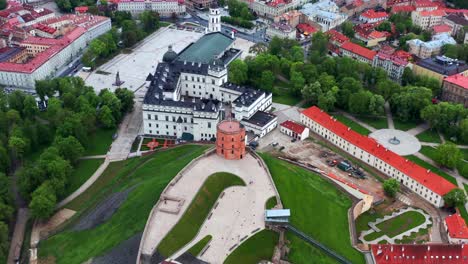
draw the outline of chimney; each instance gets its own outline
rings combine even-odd
[[[428,244],[427,248],[427,251],[430,251],[430,246]]]

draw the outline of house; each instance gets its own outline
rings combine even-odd
[[[290,120],[287,120],[280,124],[280,132],[281,132],[289,136],[298,140],[302,140],[306,139],[309,135],[309,128]]]
[[[339,49],[340,51],[342,56],[350,57],[357,60],[361,62],[364,62],[371,65],[377,52],[374,51],[363,47],[357,44],[350,42],[345,42]]]
[[[376,46],[381,42],[385,41],[386,40],[388,35],[391,35],[387,32],[381,32],[376,30],[372,27],[368,29],[362,29],[362,27],[355,27],[355,33],[356,31],[355,37],[360,40],[361,40],[365,43],[367,47],[372,47]],[[366,25],[368,24],[364,24],[362,25]]]
[[[436,35],[446,33],[450,35],[452,35],[452,27],[446,24],[442,24],[440,25],[436,25],[432,27],[432,31],[433,35]]]
[[[306,22],[313,22],[319,24],[322,28],[320,29],[324,32],[334,28],[338,26],[344,22],[348,17],[346,14],[341,12],[338,7],[333,1],[327,0],[321,0],[315,3],[308,3],[303,5],[301,11],[306,17]]]
[[[468,108],[468,76],[461,74],[455,74],[444,78],[442,88],[442,100],[460,104],[464,105],[464,107]]]
[[[295,10],[306,3],[306,0],[239,0],[242,2],[247,4],[250,10],[259,16],[267,18],[271,20],[278,16],[287,12]]]
[[[296,31],[295,27],[293,27],[286,23],[280,22],[274,22],[269,25],[266,31],[266,35],[271,38],[275,36],[282,38],[296,39]]]
[[[392,55],[387,54],[382,52],[378,52],[374,58],[372,66],[374,67],[378,67],[382,68],[386,71],[389,78],[396,82],[401,83],[401,79],[403,75],[404,70],[407,66],[408,65],[408,61],[392,54]]]
[[[465,221],[459,213],[456,213],[446,217],[444,223],[445,230],[447,231],[449,242],[453,244],[466,244],[468,241],[468,228],[466,225]]]
[[[443,56],[437,56],[425,59],[417,61],[413,66],[413,73],[417,75],[431,77],[437,79],[441,84],[445,77],[454,75],[459,74],[468,75],[468,65],[464,61],[453,59]]]
[[[378,264],[440,264],[463,264],[467,262],[468,256],[468,248],[462,244],[452,245],[454,244],[437,244],[431,243],[429,244],[377,244],[371,245],[371,250],[373,263]]]
[[[147,10],[156,12],[162,17],[170,17],[174,15],[181,15],[185,14],[186,10],[186,5],[184,0],[163,0],[165,1],[157,0],[112,0],[113,3],[117,5],[117,11],[126,11],[130,13],[135,16]],[[191,1],[187,1],[193,5],[197,5],[197,3]],[[200,4],[198,5],[204,8],[208,7],[204,5],[204,4]]]
[[[294,28],[295,27],[301,22],[301,18],[303,15],[300,11],[296,10],[291,10],[293,11],[290,11],[275,17],[274,20],[275,23],[280,23],[287,24],[292,27]]]
[[[365,23],[374,23],[387,20],[389,16],[388,15],[386,12],[379,12],[372,10],[374,9],[370,9],[364,12],[359,16],[359,20]]]
[[[451,27],[452,27],[452,36],[458,36],[459,34],[463,35],[468,31],[464,29],[468,26],[468,20],[463,14],[457,13],[451,13],[444,17],[442,22],[447,25]]]
[[[418,11],[412,12],[411,18],[412,18],[413,25],[419,26],[422,30],[427,30],[431,28],[436,25],[442,24],[442,18],[447,14],[442,10],[433,10],[431,11]]]
[[[329,42],[328,46],[329,52],[336,56],[340,54],[341,54],[340,47],[344,44],[350,41],[350,39],[341,33],[333,29],[326,32],[326,33],[329,38]]]
[[[382,173],[393,178],[431,204],[437,207],[442,207],[444,204],[443,196],[452,190],[456,188],[456,186],[439,175],[416,164],[386,148],[373,139],[356,132],[317,107],[313,106],[302,111],[300,115],[301,122],[313,132],[355,158],[373,167]]]
[[[406,42],[409,46],[409,52],[422,59],[428,58],[439,54],[443,46],[449,44],[455,45],[456,41],[447,33],[442,33],[433,36],[431,41],[424,42],[424,41],[417,39],[413,39]]]

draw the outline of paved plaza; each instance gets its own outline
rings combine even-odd
[[[154,73],[155,69],[170,45],[172,45],[174,51],[178,53],[191,43],[199,39],[205,33],[201,33],[193,31],[181,30],[169,27],[165,27],[150,35],[134,48],[132,53],[128,54],[120,54],[91,73],[79,72],[77,75],[85,79],[86,85],[93,86],[96,91],[108,88],[113,90],[117,87],[112,85],[115,81],[116,73],[119,72],[120,78],[125,83],[121,86],[134,91],[143,86],[149,73]],[[232,47],[243,50],[241,57],[245,58],[248,54],[249,49],[254,43],[243,39],[237,38]],[[99,71],[110,73],[108,74],[96,73]]]
[[[417,138],[411,134],[404,131],[399,130],[395,129],[381,129],[370,133],[369,137],[373,138],[376,140],[386,148],[402,156],[411,155],[418,152],[421,148],[421,144]]]
[[[146,238],[141,243],[141,253],[151,255],[161,241],[182,216],[200,188],[208,177],[214,173],[223,171],[232,173],[243,179],[246,185],[229,187],[218,201],[218,205],[212,210],[210,219],[205,221],[195,239],[172,257],[176,258],[208,234],[213,236],[209,247],[200,258],[210,263],[222,263],[236,245],[239,245],[241,239],[247,236],[251,236],[253,231],[265,228],[264,219],[265,204],[269,197],[275,196],[274,188],[266,171],[252,155],[248,154],[241,160],[225,160],[214,154],[202,158],[185,171],[179,181],[164,194],[186,200],[178,214],[172,214],[158,210],[148,221],[146,229]]]

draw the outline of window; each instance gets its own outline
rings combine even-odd
[[[147,119],[151,120],[151,115],[149,114],[147,114]]]
[[[149,127],[152,127],[152,125],[153,124],[149,123]]]
[[[158,115],[154,115],[154,119],[157,120],[158,120]]]
[[[212,84],[214,85],[215,84],[215,80],[213,78],[212,80]]]
[[[168,125],[166,125],[166,129],[168,129]]]
[[[208,122],[208,128],[211,128],[211,122]]]
[[[169,121],[169,116],[165,116],[165,120],[168,121]]]
[[[176,126],[174,124],[173,129],[176,129]]]
[[[172,116],[172,122],[175,122],[176,120],[175,116]]]
[[[186,80],[188,80],[188,76],[186,74],[185,79]]]

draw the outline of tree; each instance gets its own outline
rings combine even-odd
[[[430,89],[423,87],[414,87],[410,86],[404,88],[406,89],[399,93],[392,96],[390,100],[390,104],[392,109],[392,112],[403,121],[414,120],[420,119],[420,113],[423,108],[431,104],[432,95],[432,91]]]
[[[309,51],[311,52],[311,56],[313,51],[318,52],[314,55],[318,55],[320,57],[326,55],[328,48],[327,49],[328,43],[328,38],[325,34],[321,32],[316,32],[312,37],[312,46],[311,44]],[[309,60],[313,61],[312,58]]]
[[[228,72],[229,81],[235,84],[241,85],[245,83],[248,79],[248,65],[243,61],[239,59],[236,59],[229,65]]]
[[[440,145],[436,148],[434,155],[434,161],[435,161],[439,164],[448,168],[453,168],[462,160],[463,156],[463,155],[460,150],[455,144],[449,143],[445,143]]]
[[[4,147],[5,146],[0,146],[0,173],[5,172],[10,168],[10,158],[7,151]]]
[[[32,193],[32,199],[28,207],[31,209],[32,216],[41,219],[45,219],[49,217],[53,214],[55,208],[56,202],[56,197],[55,192],[52,187],[50,182],[46,181],[36,190]]]
[[[111,128],[115,127],[115,120],[110,109],[107,105],[106,105],[102,107],[99,112],[98,117],[99,122],[105,127],[107,128]]]
[[[380,25],[379,24],[376,28],[377,31],[381,31],[392,32],[392,27],[390,22],[386,21],[382,22]]]
[[[55,140],[53,145],[58,149],[59,153],[62,157],[70,162],[70,163],[75,164],[78,159],[78,158],[82,156],[84,152],[84,148],[80,142],[74,137],[73,136],[69,136],[65,138],[58,136]]]
[[[318,97],[318,101],[317,106],[323,110],[326,111],[330,111],[334,109],[334,106],[337,100],[336,99],[336,95],[338,94],[339,88],[336,86],[334,86],[334,87],[325,93],[323,93]]]
[[[466,118],[461,121],[459,126],[460,128],[460,137],[463,142],[468,142],[468,118]]]
[[[9,241],[8,235],[9,233],[7,224],[1,221],[0,222],[0,259],[2,259],[6,260],[8,255]]]
[[[114,92],[117,98],[120,100],[121,104],[121,109],[122,113],[125,113],[133,111],[134,103],[134,93],[131,91],[125,88],[117,88]]]
[[[390,178],[392,179],[385,180],[383,184],[383,188],[386,194],[390,197],[395,197],[397,193],[400,189],[400,184],[396,179]]]
[[[143,25],[143,30],[148,33],[150,33],[158,29],[159,25],[159,15],[157,12],[146,10],[140,14],[140,20]]]
[[[23,112],[24,117],[31,118],[32,118],[37,114],[38,110],[36,102],[33,96],[29,95],[27,95],[23,103],[24,107]]]
[[[293,90],[293,94],[300,95],[301,91],[305,84],[305,80],[300,72],[298,72],[294,71],[291,75],[291,82]]]
[[[135,31],[123,31],[122,34],[122,40],[125,47],[132,47],[138,40],[137,32]]]
[[[350,38],[354,38],[355,32],[353,28],[353,24],[351,22],[347,21],[346,21],[340,26],[342,27],[342,31],[344,35]]]
[[[14,157],[21,159],[27,148],[27,144],[24,138],[14,136],[9,138],[8,145],[9,149],[13,152]]]
[[[301,91],[303,98],[307,101],[314,105],[318,103],[319,98],[322,94],[322,91],[320,82],[316,81],[316,82],[306,85],[305,85]]]
[[[456,189],[453,189],[442,198],[444,198],[445,206],[450,207],[455,207],[464,205],[466,201],[466,197],[464,191],[458,188],[454,188]]]
[[[121,116],[121,110],[122,106],[121,102],[117,96],[113,93],[107,90],[101,90],[100,96],[102,105],[107,106],[108,106],[111,111],[115,121],[120,121]]]
[[[275,79],[275,75],[270,71],[269,70],[262,72],[262,74],[260,84],[260,88],[263,90],[270,91],[270,93],[273,89]]]
[[[462,120],[465,119],[468,114],[468,112],[463,105],[459,104],[455,104],[447,102],[442,102],[438,104],[431,104],[427,106],[421,110],[421,118],[427,122],[428,122],[431,127],[443,132],[451,136],[457,136],[457,128]]]

